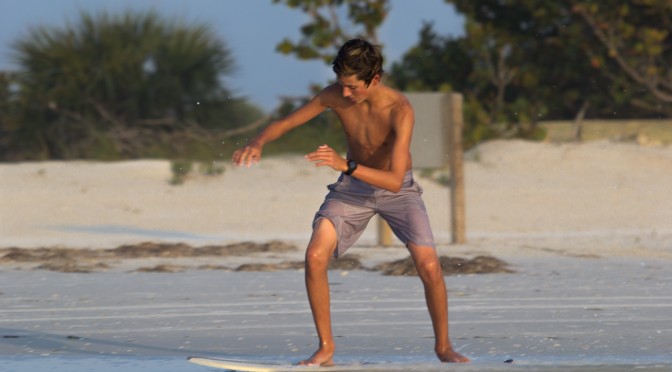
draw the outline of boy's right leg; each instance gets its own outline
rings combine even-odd
[[[337,245],[337,238],[336,231],[331,221],[325,218],[320,218],[315,223],[310,242],[306,251],[305,264],[305,281],[309,301],[319,340],[318,350],[309,358],[298,363],[304,365],[315,365],[326,366],[333,365],[333,356],[335,349],[335,345],[331,327],[330,308],[330,293],[328,279],[328,265]]]
[[[448,332],[448,311],[447,292],[444,278],[439,259],[434,248],[429,246],[419,246],[413,243],[409,243],[408,247],[416,266],[419,276],[423,283],[427,305],[433,326],[435,337],[435,351],[438,358],[443,362],[463,363],[470,362],[468,358],[454,351]]]

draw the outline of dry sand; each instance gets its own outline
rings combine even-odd
[[[224,164],[225,172],[218,176],[193,175],[182,185],[170,185],[170,162],[161,160],[147,160],[109,163],[91,162],[39,162],[0,165],[0,246],[25,248],[54,247],[106,249],[149,241],[164,243],[182,242],[194,246],[231,244],[244,241],[263,242],[277,240],[303,247],[309,237],[312,218],[326,192],[326,186],[339,176],[329,169],[315,168],[300,156],[265,158],[258,166],[247,169]],[[508,255],[563,252],[570,255],[672,257],[672,147],[643,147],[633,143],[595,142],[580,144],[556,144],[515,141],[497,141],[484,144],[468,153],[465,165],[468,245],[450,246],[448,188],[415,173],[425,191],[424,196],[440,249],[456,253]],[[377,243],[375,226],[370,226],[353,252],[364,254]]]

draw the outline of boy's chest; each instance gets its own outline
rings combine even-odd
[[[347,112],[337,113],[344,129],[349,140],[357,142],[363,145],[378,145],[390,139],[394,135],[393,130],[392,121],[389,113],[368,113],[353,111]]]

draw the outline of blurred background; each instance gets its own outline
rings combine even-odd
[[[232,151],[274,118],[288,113],[334,79],[329,65],[340,44],[353,37],[362,36],[384,47],[387,84],[404,91],[452,91],[464,94],[465,149],[492,138],[513,138],[553,141],[578,141],[604,137],[664,144],[672,143],[672,4],[667,0],[626,0],[615,3],[591,0],[542,1],[470,0],[252,0],[242,1],[114,0],[0,0],[0,161],[63,159],[115,160],[159,157],[183,162],[228,160]],[[331,112],[327,112],[266,149],[266,153],[311,151],[317,142],[343,146],[339,125]]]

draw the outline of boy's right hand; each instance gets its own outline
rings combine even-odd
[[[234,165],[239,166],[245,166],[249,167],[254,164],[258,163],[261,156],[262,151],[262,147],[253,143],[251,143],[234,152],[232,158]]]

